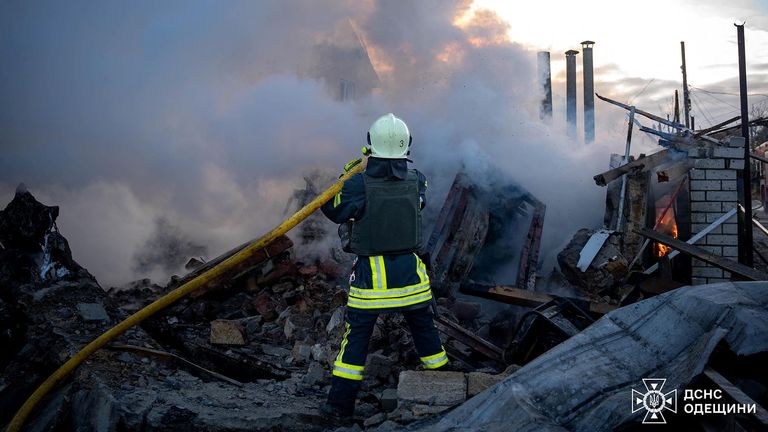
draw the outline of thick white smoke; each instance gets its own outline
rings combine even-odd
[[[23,181],[43,203],[62,206],[59,228],[69,238],[75,257],[107,286],[138,278],[135,258],[155,233],[156,220],[165,220],[185,241],[206,246],[210,258],[277,225],[295,188],[303,187],[302,175],[313,169],[336,170],[358,154],[370,122],[383,113],[394,112],[406,120],[414,133],[412,160],[430,178],[429,205],[438,210],[454,174],[463,166],[478,180],[495,167],[548,205],[543,250],[550,260],[577,228],[601,224],[604,190],[593,185],[592,176],[606,167],[609,152],[617,151],[613,134],[610,147],[601,142],[589,147],[568,140],[562,127],[539,122],[534,53],[506,39],[506,25],[488,10],[460,22],[471,1],[404,1],[397,4],[350,1],[327,2],[286,1],[227,3],[145,2],[132,4],[101,2],[95,4],[4,2],[0,11],[5,20],[0,41],[0,92],[5,96],[0,107],[0,201],[9,201],[16,183]],[[380,79],[379,88],[368,96],[343,103],[330,96],[327,84],[311,78],[313,47],[350,22],[366,45]],[[158,267],[148,273],[162,280],[168,272]]]

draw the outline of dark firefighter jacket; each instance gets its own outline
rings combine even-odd
[[[429,281],[425,265],[414,252],[395,255],[357,256],[350,277],[350,289],[347,306],[363,312],[375,313],[406,310],[425,307],[432,297]],[[357,174],[348,180],[335,198],[322,206],[321,210],[333,222],[341,224],[353,218],[361,219],[365,210],[365,187],[362,174]],[[391,160],[370,157],[366,169],[366,174],[373,177],[389,177],[405,179],[407,171],[407,161],[403,159]],[[425,176],[417,170],[421,207],[424,208],[427,183]]]

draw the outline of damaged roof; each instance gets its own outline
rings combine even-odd
[[[682,288],[612,311],[585,330],[537,358],[498,384],[466,402],[435,423],[419,429],[425,431],[461,431],[465,430],[504,431],[610,431],[621,425],[640,420],[643,412],[631,413],[631,394],[633,388],[642,389],[642,378],[667,378],[665,391],[676,389],[680,392],[703,370],[715,347],[723,341],[735,355],[744,356],[768,351],[768,282],[730,282]]]

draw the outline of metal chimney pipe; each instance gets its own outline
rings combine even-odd
[[[567,101],[566,108],[567,130],[569,136],[576,137],[577,106],[576,103],[576,60],[575,55],[579,53],[577,50],[569,50],[565,52],[566,58],[566,76],[567,74],[566,91]]]
[[[542,94],[542,98],[540,110],[540,119],[551,119],[552,115],[552,94],[551,79],[550,56],[550,52],[546,51],[540,51],[538,54],[538,70],[539,84]]]
[[[594,100],[593,54],[593,48],[594,42],[588,40],[582,42],[583,63],[584,115],[584,137],[587,144],[595,142],[595,123]]]

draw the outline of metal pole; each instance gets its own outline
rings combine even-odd
[[[691,102],[690,101],[687,80],[687,74],[685,52],[685,45],[683,41],[680,41],[681,46],[682,66],[681,65],[683,80],[683,97],[684,107],[685,125],[688,129],[690,127],[689,120],[690,112],[690,108]]]
[[[744,139],[744,168],[740,173],[740,182],[743,186],[741,192],[741,203],[744,208],[744,219],[739,227],[740,236],[739,241],[739,262],[750,267],[753,265],[753,232],[751,222],[752,218],[751,195],[751,169],[749,133],[749,125],[747,91],[746,61],[745,50],[744,24],[740,25],[736,25],[737,31],[739,66],[740,98],[741,104],[741,132]]]
[[[595,119],[594,96],[593,56],[593,41],[582,41],[583,81],[584,115],[584,137],[587,144],[593,143],[595,139]]]
[[[540,110],[540,119],[551,119],[552,115],[552,95],[551,80],[550,57],[550,52],[546,51],[542,51],[537,54],[538,62],[538,69],[540,90],[542,91],[542,100]]]
[[[567,132],[570,137],[575,138],[576,134],[577,109],[576,102],[576,60],[575,56],[579,52],[575,50],[570,50],[566,52],[566,89],[567,103],[566,108]]]
[[[616,227],[616,231],[621,231],[627,183],[627,174],[622,174],[622,182],[619,200],[619,204]],[[629,116],[628,128],[626,145],[625,149],[624,164],[627,164],[629,160],[631,140],[634,122],[635,107],[633,105],[630,109]]]

